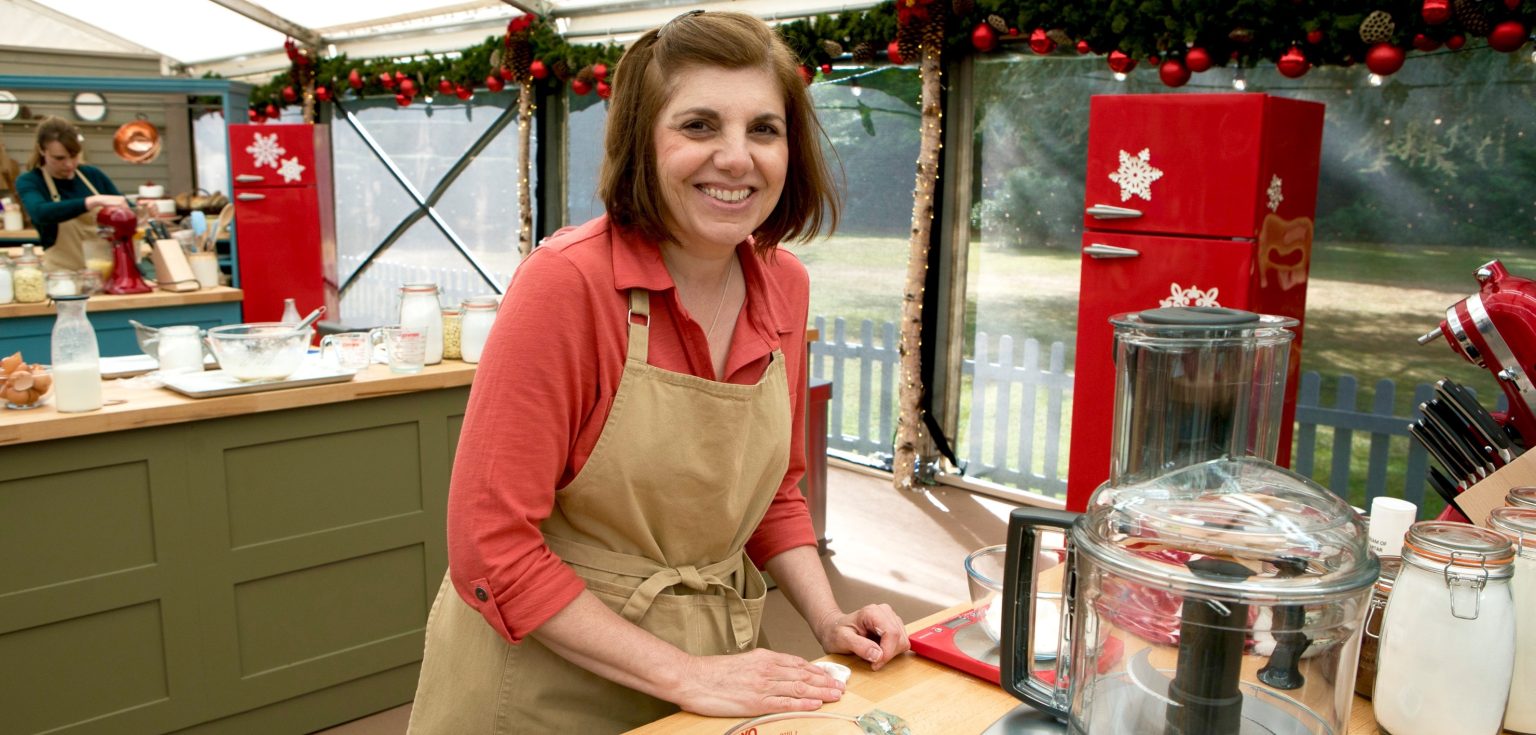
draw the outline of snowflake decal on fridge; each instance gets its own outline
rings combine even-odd
[[[254,142],[246,148],[246,152],[253,156],[253,165],[258,168],[268,166],[275,168],[278,166],[278,159],[287,151],[277,143],[278,136],[276,132],[266,136],[256,132],[254,136]]]
[[[293,157],[284,160],[278,172],[286,182],[291,183],[298,181],[306,169],[306,167],[300,163],[298,157]]]
[[[1160,307],[1188,307],[1192,306],[1211,307],[1219,307],[1218,296],[1219,288],[1213,287],[1208,290],[1204,291],[1193,285],[1188,288],[1183,288],[1177,283],[1172,283],[1170,287],[1170,296],[1159,301]]]
[[[1134,156],[1123,150],[1119,151],[1119,169],[1108,175],[1109,179],[1119,185],[1122,202],[1134,196],[1138,196],[1147,201],[1151,201],[1151,184],[1164,176],[1163,171],[1150,165],[1150,149],[1143,149]]]
[[[1281,178],[1277,175],[1273,175],[1266,193],[1268,198],[1268,208],[1273,212],[1277,212],[1280,205],[1284,199],[1282,188],[1283,184]]]

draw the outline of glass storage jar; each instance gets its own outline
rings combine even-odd
[[[46,274],[46,293],[48,297],[56,299],[65,296],[73,296],[81,294],[75,272],[69,271],[55,271]]]
[[[1515,548],[1514,577],[1511,583],[1516,617],[1515,634],[1515,664],[1503,726],[1507,731],[1529,735],[1536,732],[1536,508],[1507,507],[1493,509],[1488,519],[1488,526],[1509,538]]]
[[[1506,506],[1536,508],[1536,487],[1530,487],[1522,486],[1511,488],[1506,495],[1505,502]]]
[[[40,259],[33,250],[31,245],[27,245],[22,255],[17,257],[12,275],[15,300],[20,303],[40,303],[47,299],[45,280]]]
[[[479,363],[493,324],[499,304],[495,297],[476,297],[463,301],[463,340],[462,345],[463,361],[470,363]]]
[[[1384,612],[1389,600],[1393,586],[1402,566],[1402,559],[1397,556],[1384,556],[1380,558],[1381,574],[1374,586],[1363,631],[1355,685],[1355,693],[1368,699],[1373,695],[1379,652],[1379,641]]]
[[[1380,730],[1388,735],[1491,735],[1501,730],[1514,665],[1515,617],[1511,586],[1514,552],[1509,541],[1499,533],[1461,523],[1426,520],[1412,525],[1404,542],[1401,568],[1385,612],[1380,640],[1373,708]]]
[[[441,311],[443,326],[443,359],[461,359],[461,336],[462,310],[455,308],[445,308]]]
[[[403,284],[400,289],[400,311],[399,325],[420,328],[425,334],[425,350],[424,365],[439,364],[443,357],[443,329],[442,308],[438,298],[438,287],[431,283]]]
[[[87,297],[80,295],[55,297],[57,316],[51,335],[51,355],[56,409],[60,412],[84,412],[100,409],[103,403],[100,364],[100,354],[96,335],[86,315]]]
[[[8,304],[14,302],[15,298],[13,280],[13,271],[11,258],[0,252],[0,304]]]

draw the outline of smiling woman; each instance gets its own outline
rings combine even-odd
[[[600,190],[608,214],[554,235],[518,268],[482,357],[459,445],[449,497],[449,570],[431,614],[411,730],[420,733],[503,731],[619,732],[682,709],[719,717],[810,710],[840,698],[844,685],[803,659],[759,648],[767,568],[827,652],[855,654],[877,669],[908,648],[901,619],[887,605],[869,604],[845,613],[830,592],[799,481],[804,473],[805,328],[810,285],[800,260],[777,247],[784,239],[808,238],[837,220],[837,206],[817,137],[820,130],[790,52],[765,23],[743,14],[692,12],[640,37],[626,53],[615,80]]]

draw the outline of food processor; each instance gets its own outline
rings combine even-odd
[[[999,721],[988,733],[1132,733],[1151,735],[1339,734],[1346,732],[1362,624],[1379,567],[1361,519],[1345,501],[1309,479],[1273,464],[1293,320],[1226,309],[1197,307],[1153,310],[1113,317],[1117,377],[1111,476],[1080,514],[1033,508],[1018,508],[1010,516],[1002,627],[1002,685],[1045,716],[1016,713]],[[1059,590],[1065,594],[1055,670],[1035,672],[1035,629],[1059,622],[1035,620],[1035,598]],[[1041,534],[1056,529],[1067,531],[1068,563],[1042,572],[1033,568]]]

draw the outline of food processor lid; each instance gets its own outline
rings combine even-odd
[[[1343,499],[1303,476],[1256,457],[1218,459],[1184,467],[1148,481],[1122,486],[1102,486],[1090,500],[1086,514],[1072,530],[1076,546],[1116,572],[1140,583],[1185,594],[1195,594],[1252,602],[1317,602],[1355,594],[1370,587],[1378,578],[1380,563],[1369,551],[1366,529],[1358,515]],[[1245,568],[1249,574],[1213,573],[1207,560],[1223,561],[1222,569]]]
[[[1161,336],[1249,336],[1279,331],[1300,324],[1296,319],[1215,306],[1189,306],[1185,307],[1166,307],[1117,314],[1111,317],[1110,322],[1120,330],[1138,331]]]

